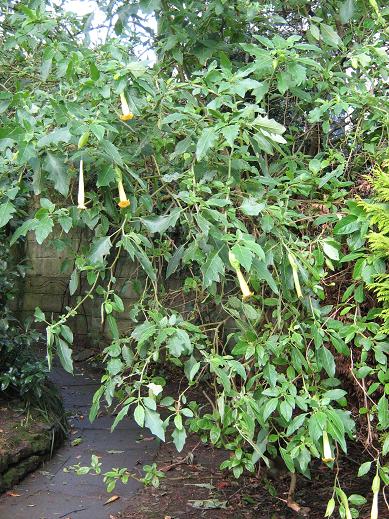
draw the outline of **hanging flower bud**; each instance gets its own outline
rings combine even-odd
[[[322,460],[324,463],[328,463],[333,462],[335,458],[332,455],[331,449],[328,437],[327,431],[323,430],[323,455]]]
[[[125,121],[133,119],[134,115],[133,114],[130,110],[127,101],[123,92],[121,92],[120,95],[122,114],[119,118],[123,121]]]
[[[378,519],[378,498],[380,487],[380,478],[378,474],[376,474],[373,480],[372,486],[373,494],[373,500],[370,519]]]
[[[229,260],[231,265],[234,269],[237,275],[242,295],[243,300],[247,300],[248,299],[254,295],[252,291],[250,289],[241,271],[239,262],[238,261],[235,255],[230,251],[229,254]]]
[[[304,297],[303,296],[299,279],[298,273],[298,269],[294,256],[290,253],[288,253],[288,257],[292,270],[294,284],[297,295],[300,298]]]
[[[84,183],[83,164],[83,160],[80,160],[79,173],[78,194],[78,200],[77,198],[78,205],[78,209],[82,210],[83,209],[88,209],[85,205],[85,198]]]

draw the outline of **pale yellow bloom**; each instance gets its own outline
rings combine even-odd
[[[374,477],[372,485],[373,495],[373,500],[370,519],[378,519],[378,497],[380,489],[380,478],[378,474],[378,472]]]
[[[121,208],[125,208],[129,206],[130,205],[130,201],[127,198],[122,181],[122,180],[119,179],[118,182],[119,199],[118,206]]]
[[[80,160],[79,173],[78,194],[78,200],[77,198],[78,205],[78,209],[82,210],[83,209],[88,209],[85,205],[85,198],[84,181],[83,164],[83,160]]]
[[[233,252],[229,251],[229,260],[231,265],[234,269],[237,275],[241,291],[243,300],[247,300],[248,299],[254,295],[252,291],[250,289],[241,271],[239,262],[233,253]]]
[[[294,284],[298,298],[302,298],[303,296],[299,279],[298,273],[298,269],[294,256],[290,253],[288,253],[288,257],[292,270]]]
[[[125,121],[133,119],[134,115],[133,114],[130,110],[127,101],[123,92],[121,92],[120,95],[122,114],[119,118],[123,121]]]
[[[324,463],[328,463],[333,462],[335,458],[334,458],[332,454],[331,449],[329,442],[327,431],[323,430],[323,455],[322,460]]]
[[[250,298],[254,295],[252,291],[250,289],[240,269],[237,269],[236,272],[238,279],[241,291],[242,291],[242,297],[244,301],[249,299]]]

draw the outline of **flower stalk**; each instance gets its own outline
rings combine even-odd
[[[130,110],[127,101],[123,92],[121,92],[120,95],[122,114],[119,118],[123,121],[127,121],[133,119],[134,115],[133,114]]]
[[[78,201],[78,209],[82,210],[87,209],[87,208],[85,204],[85,195],[84,178],[83,165],[83,161],[82,159],[80,160],[79,171],[78,194],[77,203]]]

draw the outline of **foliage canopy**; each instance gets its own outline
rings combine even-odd
[[[165,0],[97,2],[107,17],[106,41],[91,44],[92,23],[41,0],[3,2],[0,109],[1,183],[0,225],[10,234],[11,246],[33,231],[39,244],[50,240],[61,251],[71,233],[87,228],[91,244],[73,253],[69,294],[84,290],[68,312],[53,322],[37,308],[36,319],[47,324],[48,361],[57,353],[66,370],[72,371],[72,319],[86,298],[97,297],[113,341],[104,349],[105,373],[89,414],[93,421],[103,400],[120,408],[114,426],[128,413],[162,440],[170,433],[179,451],[183,448],[188,430],[198,432],[204,440],[232,451],[224,465],[238,477],[280,454],[288,470],[309,476],[311,459],[321,458],[331,466],[357,435],[355,425],[368,424],[364,441],[371,456],[360,473],[376,467],[373,492],[377,496],[377,477],[388,484],[388,473],[381,460],[389,449],[387,339],[367,287],[379,290],[386,280],[387,238],[375,245],[375,233],[369,235],[375,254],[371,255],[365,247],[374,200],[359,202],[355,196],[368,197],[364,176],[380,166],[385,189],[388,129],[386,19],[389,13],[373,0],[263,2],[214,0],[181,2]],[[139,301],[127,309],[115,287],[115,265],[124,254],[134,263]],[[351,505],[336,478],[326,515],[331,515],[337,500],[342,517],[351,517]],[[166,364],[183,373],[179,393],[170,395],[167,390]],[[36,196],[40,206],[33,214],[17,201],[27,193]],[[148,44],[155,51],[156,63],[151,67],[136,56]],[[117,318],[123,312],[130,315],[134,326],[124,334],[119,331]],[[207,402],[191,400],[191,389],[199,384],[206,391]],[[387,200],[377,186],[381,219],[388,219]],[[150,15],[157,20],[156,34],[150,27]],[[387,291],[378,294],[387,302]]]

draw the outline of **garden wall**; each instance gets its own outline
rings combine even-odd
[[[26,260],[30,268],[20,288],[20,295],[15,303],[17,313],[20,318],[24,319],[32,316],[35,308],[39,306],[49,319],[56,318],[66,311],[66,307],[75,303],[79,294],[83,293],[88,284],[81,281],[75,294],[70,297],[69,288],[70,276],[74,265],[66,258],[71,257],[70,250],[78,249],[90,238],[78,232],[66,237],[68,248],[60,252],[45,242],[41,246],[36,242],[35,233],[29,233],[26,240]],[[100,308],[101,300],[96,297],[92,299],[88,299],[80,309],[79,315],[72,319],[71,326],[76,336],[78,341],[85,341],[92,336],[96,338],[109,335],[106,324],[101,325]],[[125,309],[129,310],[137,297],[131,282],[134,278],[136,268],[126,256],[122,256],[117,263],[116,274],[117,281],[115,287],[124,302]],[[129,328],[130,319],[124,313],[117,317],[120,331],[124,331]]]

